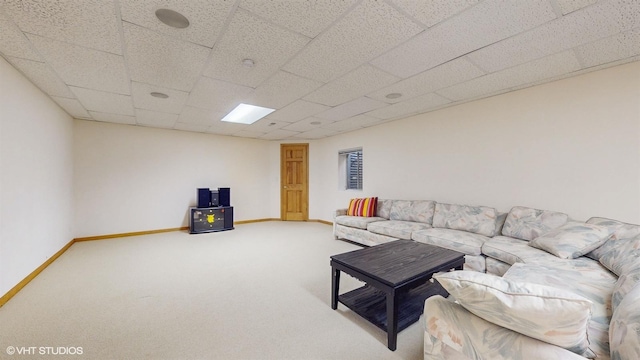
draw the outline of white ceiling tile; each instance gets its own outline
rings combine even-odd
[[[205,109],[197,108],[189,106],[185,106],[181,113],[179,117],[179,123],[190,124],[207,125],[209,126],[223,118],[225,114]]]
[[[577,47],[575,50],[582,62],[583,66],[590,67],[630,57],[640,55],[640,28],[633,30],[624,32],[611,37]]]
[[[70,87],[71,90],[76,96],[86,110],[108,113],[127,115],[134,115],[134,110],[131,96],[100,91],[76,87]]]
[[[450,17],[476,4],[479,0],[459,0],[437,1],[396,0],[390,0],[395,4],[422,23],[428,27],[433,26]]]
[[[233,8],[233,1],[195,1],[173,0],[120,0],[122,19],[128,22],[134,23],[149,29],[187,41],[212,48],[222,29],[227,17]],[[189,21],[189,27],[181,29],[170,27],[160,21],[154,13],[159,9],[170,9],[184,15]]]
[[[259,120],[252,124],[248,125],[247,129],[253,131],[259,132],[266,133],[273,130],[282,128],[290,124],[289,122],[279,121],[267,118],[264,118]]]
[[[239,6],[290,30],[300,33],[311,38],[315,37],[319,34],[342,15],[346,11],[358,1],[356,0],[345,0],[337,1],[315,0],[300,1],[282,0],[242,0]]]
[[[145,126],[164,128],[173,128],[176,124],[178,120],[178,115],[159,112],[155,111],[140,109],[136,109],[136,120],[137,124]]]
[[[94,120],[113,123],[125,124],[136,125],[136,118],[133,116],[105,113],[90,111],[89,112]]]
[[[386,3],[382,1],[365,0],[341,19],[333,26],[313,40],[306,48],[283,68],[288,71],[323,82],[328,82],[356,68],[365,62],[391,49],[422,31],[421,27]]]
[[[431,69],[413,76],[404,80],[367,95],[367,96],[376,100],[391,103],[397,103],[418,96],[426,94],[481,76],[485,73],[465,58],[461,57],[443,64]],[[389,99],[385,96],[391,93],[399,93],[403,95],[395,99]]]
[[[237,132],[232,134],[232,136],[241,137],[254,138],[258,138],[266,134],[265,132],[252,131],[248,130],[241,130]]]
[[[70,115],[75,118],[82,119],[91,119],[92,117],[77,99],[59,97],[55,96],[51,96],[52,99]]]
[[[310,102],[303,100],[298,100],[272,113],[267,116],[268,119],[278,120],[286,122],[295,122],[317,114],[330,109],[330,107],[323,105]]]
[[[123,54],[120,42],[119,22],[114,3],[108,0],[94,1],[89,4],[84,0],[46,1],[32,0],[4,0],[3,9],[19,26],[26,33],[35,34],[62,41],[68,42],[86,47],[116,54]]]
[[[312,117],[305,119],[301,120],[292,124],[289,124],[281,129],[285,130],[302,132],[320,128],[321,126],[329,124],[334,122],[326,119]]]
[[[207,132],[216,134],[225,135],[231,135],[238,132],[245,130],[248,126],[244,124],[240,124],[218,121],[212,123]]]
[[[179,130],[195,132],[207,132],[209,125],[193,124],[188,124],[179,122],[175,124],[174,128],[175,130]]]
[[[318,139],[327,137],[335,135],[339,132],[329,129],[318,128],[313,130],[305,131],[293,136],[293,138],[306,139]]]
[[[282,140],[290,138],[295,135],[299,134],[299,132],[278,129],[273,131],[259,137],[262,139],[271,140]]]
[[[322,83],[309,79],[304,78],[284,71],[280,71],[255,89],[255,92],[247,97],[251,104],[276,109],[281,108],[293,102],[299,98],[313,91],[322,85]]]
[[[505,38],[535,27],[556,17],[552,7],[547,0],[523,1],[501,0],[487,0],[476,5],[464,12],[428,30],[381,56],[371,61],[373,65],[402,78],[406,78],[483,47]]]
[[[336,121],[341,120],[389,105],[385,103],[364,97],[351,101],[318,114],[315,116],[325,119]]]
[[[403,117],[424,112],[430,109],[432,109],[451,102],[450,100],[434,93],[428,93],[430,94],[423,95],[379,109],[367,113],[366,115],[381,119],[390,119]]]
[[[9,56],[38,61],[43,61],[41,57],[32,49],[30,43],[26,37],[13,22],[8,19],[6,15],[2,12],[0,7],[0,34],[2,34],[2,41],[0,41],[0,54],[4,54],[4,56]]]
[[[37,86],[43,91],[51,96],[57,96],[69,98],[73,98],[75,97],[66,85],[51,69],[46,63],[18,58],[9,57],[8,59],[14,67],[15,67],[19,70]]]
[[[186,92],[136,82],[132,82],[132,94],[134,105],[136,108],[176,114],[179,114],[184,106],[189,94]],[[169,96],[168,98],[158,98],[150,95],[153,92],[158,92],[163,93]]]
[[[336,131],[349,131],[357,129],[362,128],[373,126],[378,124],[382,121],[380,119],[365,115],[359,115],[343,120],[331,123],[326,125],[323,125],[320,127]]]
[[[180,40],[128,23],[124,22],[123,27],[127,53],[126,60],[132,80],[145,83],[186,91],[191,90],[202,70],[211,49],[202,46]]]
[[[289,59],[302,49],[310,39],[304,36],[286,30],[268,23],[243,10],[237,10],[234,15],[232,20],[219,43],[214,47],[211,58],[204,72],[206,76],[252,87],[259,85],[273,74]],[[250,59],[254,61],[254,67],[243,66],[243,59]]]
[[[400,80],[399,78],[373,67],[369,65],[364,65],[349,73],[324,85],[310,94],[304,97],[304,99],[314,102],[330,106],[335,106],[362,96],[372,91],[392,84]]]
[[[610,0],[597,3],[596,5],[586,8],[585,11],[589,11],[592,14],[594,18],[603,23],[617,23],[622,32],[640,27],[640,1],[634,0]]]
[[[123,56],[87,48],[34,35],[27,35],[35,47],[49,63],[66,84],[76,86],[122,94],[130,94],[129,83]]]
[[[524,63],[555,53],[561,52],[568,49],[618,33],[624,29],[619,20],[617,9],[613,8],[607,3],[600,3],[584,10],[575,12],[531,30],[496,43],[469,54],[468,57],[477,65],[489,72],[493,72]]]
[[[218,112],[227,113],[237,106],[241,102],[254,90],[250,87],[213,79],[206,77],[200,77],[190,94],[186,104],[196,107],[212,110]]]
[[[597,2],[599,0],[556,0],[560,8],[561,12],[565,15]]]
[[[569,73],[580,69],[580,65],[572,50],[553,55],[524,64],[481,77],[441,90],[436,92],[454,101],[472,99],[482,96],[493,94],[526,84],[533,83],[545,79],[554,77],[564,73]]]

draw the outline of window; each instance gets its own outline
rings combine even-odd
[[[363,152],[361,147],[357,149],[345,150],[339,152],[340,166],[341,188],[347,190],[362,190],[363,186]]]

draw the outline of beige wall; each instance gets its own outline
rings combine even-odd
[[[0,57],[0,296],[4,294],[73,239],[72,170],[72,119],[49,98],[4,60]]]
[[[230,187],[235,221],[273,217],[269,212],[270,194],[267,190],[271,171],[269,156],[269,142],[264,141],[224,136],[76,120],[74,126],[74,142],[76,230],[75,236],[80,237],[182,227],[188,225],[188,207],[196,205],[196,189],[200,187]]]
[[[311,172],[316,175],[310,201],[310,217],[330,220],[334,209],[347,206],[349,198],[359,196],[405,199],[432,199],[440,202],[492,206],[504,212],[517,205],[567,212],[573,218],[585,220],[592,216],[603,216],[640,224],[640,61],[461,105],[321,140],[315,143]],[[364,148],[364,191],[338,191],[338,150],[359,147]]]

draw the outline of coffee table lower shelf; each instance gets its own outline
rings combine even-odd
[[[338,297],[338,301],[382,330],[387,332],[387,305],[385,293],[369,285],[367,285],[343,294]],[[439,283],[427,281],[427,282],[419,286],[397,295],[398,307],[398,332],[403,330],[418,320],[423,313],[425,300],[430,297],[436,295],[449,296]]]

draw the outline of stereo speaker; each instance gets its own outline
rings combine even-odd
[[[197,191],[198,196],[197,199],[197,207],[200,208],[205,208],[210,207],[211,197],[211,192],[209,188],[198,188]]]
[[[230,188],[218,188],[218,197],[220,206],[231,206],[230,197]]]

